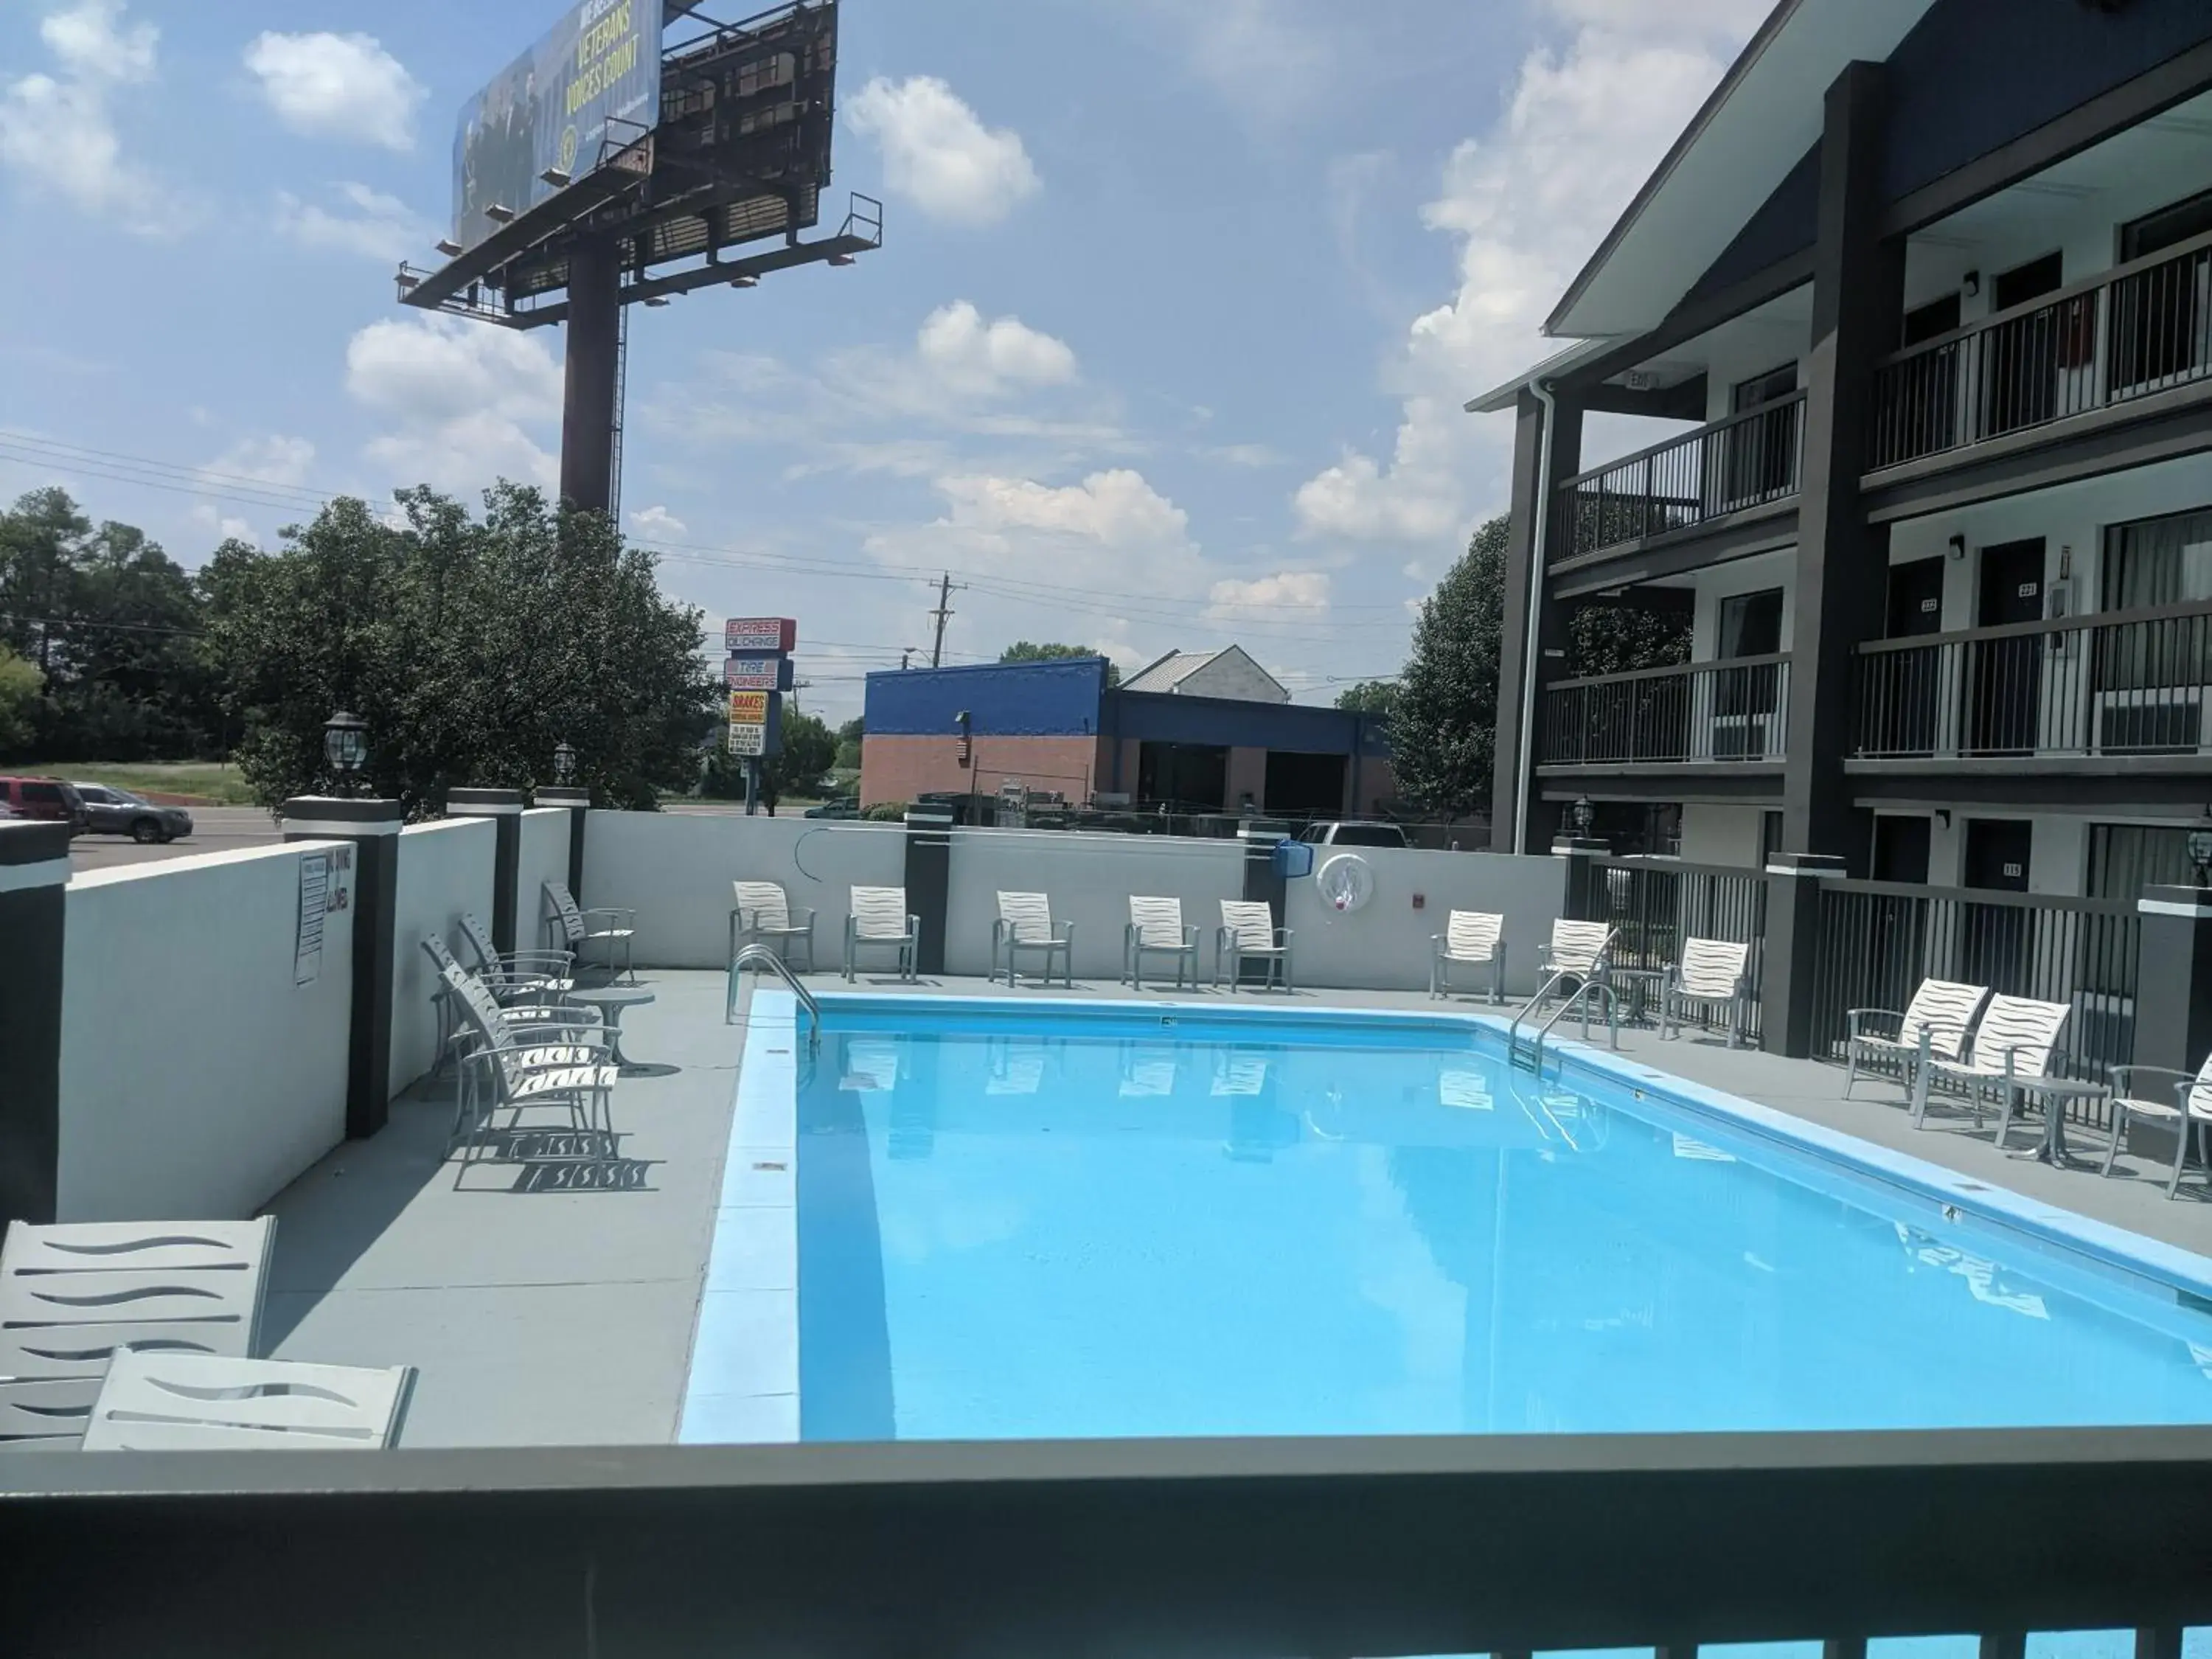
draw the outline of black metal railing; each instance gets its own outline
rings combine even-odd
[[[2088,757],[2212,753],[2206,710],[2212,702],[2212,601],[1871,642],[1858,647],[1854,752],[1864,759],[1946,756]]]
[[[1875,369],[1868,465],[1874,471],[2145,396],[2212,375],[2212,234],[2123,266],[1900,353]]]
[[[1680,963],[1686,939],[1708,939],[1748,945],[1747,969],[1751,994],[1745,1013],[1744,1036],[1755,1045],[1760,1033],[1759,1003],[1768,883],[1762,871],[1687,864],[1676,860],[1599,859],[1599,878],[1589,885],[1588,914],[1572,919],[1604,921],[1614,930],[1613,966],[1644,975],[1660,973]],[[1727,1013],[1701,1007],[1692,1012],[1692,1022],[1717,1030],[1726,1028]],[[1648,981],[1631,978],[1617,988],[1648,996],[1655,989]]]
[[[1800,488],[1805,396],[1802,392],[1726,418],[1565,482],[1555,496],[1554,534],[1547,556],[1560,562],[1685,528],[1795,495]]]
[[[966,1654],[1404,1655],[1639,1648],[1693,1659],[1699,1644],[1827,1639],[1826,1659],[1863,1659],[1870,1637],[1981,1634],[1984,1654],[2020,1655],[2028,1632],[2130,1629],[2152,1659],[2179,1659],[2185,1630],[2212,1620],[2203,1540],[2212,1536],[2212,1428],[2171,1426],[1917,1432],[1145,1441],[394,1452],[349,1457],[242,1453],[25,1455],[0,1464],[0,1579],[9,1652],[33,1655],[604,1656]]]
[[[1789,712],[1790,657],[1784,654],[1709,662],[1553,683],[1545,687],[1539,760],[1540,764],[1748,763],[1784,758]]]
[[[1994,994],[2068,1004],[2072,1010],[2051,1056],[2051,1071],[2062,1076],[2096,1079],[2133,1058],[2141,924],[2132,902],[1982,890],[1942,889],[1913,884],[1837,880],[1822,884],[1814,967],[1815,1056],[1841,1059],[1848,1035],[1848,1010],[1864,1007],[1903,1011],[1924,978],[1988,987]],[[2109,1105],[2094,1101],[2069,1103],[2069,1115],[2100,1127],[2109,1122]]]

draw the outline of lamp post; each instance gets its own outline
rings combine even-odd
[[[1577,800],[1570,809],[1569,818],[1575,837],[1580,841],[1591,838],[1595,825],[1595,813],[1594,805],[1586,795]]]
[[[324,729],[324,750],[339,795],[352,796],[356,780],[365,766],[369,754],[367,724],[349,711],[338,710],[326,721]]]
[[[553,754],[554,775],[556,785],[563,788],[573,787],[577,769],[577,751],[565,739],[556,745]]]

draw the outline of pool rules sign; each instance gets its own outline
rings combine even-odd
[[[754,811],[759,791],[761,763],[781,750],[781,699],[793,685],[791,654],[796,641],[796,622],[789,618],[730,619],[726,623],[725,683],[728,696],[728,753],[747,761],[747,811]]]

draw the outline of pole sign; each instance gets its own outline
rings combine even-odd
[[[796,644],[796,621],[787,617],[732,618],[725,625],[726,659],[724,678],[729,696],[727,752],[755,761],[775,756],[781,750],[781,709],[782,695],[794,689],[794,671],[789,654]]]
[[[789,618],[730,619],[726,624],[726,649],[732,653],[788,653],[796,648],[796,622]]]
[[[794,688],[794,668],[790,658],[778,654],[740,653],[730,656],[726,665],[726,687],[731,690],[788,692]]]
[[[767,690],[730,692],[728,713],[728,751],[734,756],[762,758],[775,755],[781,748],[781,695]]]

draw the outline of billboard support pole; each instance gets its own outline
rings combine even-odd
[[[610,237],[579,240],[571,253],[560,485],[562,499],[572,507],[607,514],[613,500],[613,466],[621,346],[621,258],[619,243]]]
[[[762,763],[758,757],[748,757],[746,761],[746,780],[745,813],[749,817],[757,815],[761,785]]]

